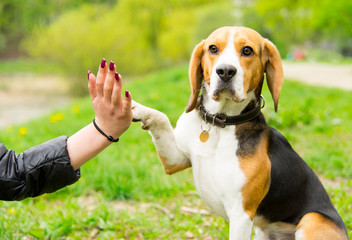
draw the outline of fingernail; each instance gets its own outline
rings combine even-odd
[[[101,62],[101,66],[100,64],[101,68],[104,68],[106,63],[106,59],[104,57]]]
[[[115,72],[115,80],[118,81],[120,77],[119,78],[119,73]]]
[[[110,71],[114,70],[114,62],[112,61],[110,61],[110,63],[109,67]]]
[[[89,81],[89,77],[91,73],[91,70],[88,70],[88,79]]]
[[[130,92],[129,91],[125,91],[125,97],[129,98],[130,96]]]

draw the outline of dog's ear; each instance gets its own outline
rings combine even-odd
[[[200,43],[194,48],[190,62],[189,69],[189,77],[191,88],[191,95],[188,102],[185,112],[187,113],[193,110],[196,106],[199,93],[201,88],[202,78],[203,73],[202,72],[201,62],[203,54],[203,47],[205,42],[204,40]]]
[[[265,68],[267,83],[273,99],[274,100],[274,104],[275,112],[277,112],[278,104],[279,97],[281,88],[283,83],[283,70],[280,55],[275,45],[268,40],[265,39],[265,48],[264,52],[265,60]]]

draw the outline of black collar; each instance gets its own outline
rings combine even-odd
[[[199,107],[198,107],[201,118],[206,122],[219,127],[224,128],[228,125],[237,125],[251,120],[258,116],[261,112],[261,107],[262,109],[265,105],[265,101],[263,96],[261,96],[260,101],[260,102],[256,107],[245,113],[239,115],[233,116],[228,116],[224,114],[209,114],[205,108],[202,102],[203,98],[203,96],[201,96]]]

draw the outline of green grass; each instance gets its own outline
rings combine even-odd
[[[192,236],[196,239],[226,239],[228,234],[228,223],[216,215],[189,214],[182,211],[183,206],[199,209],[206,209],[205,205],[195,193],[191,171],[187,170],[171,176],[165,175],[157,157],[154,146],[148,133],[141,130],[139,123],[134,123],[130,129],[121,137],[120,142],[111,146],[93,160],[82,167],[82,178],[78,183],[54,193],[18,202],[0,202],[0,239],[20,239],[24,237],[43,239],[183,239]],[[310,87],[299,83],[286,81],[281,96],[278,114],[274,113],[270,94],[266,87],[263,93],[266,99],[265,115],[269,123],[283,133],[297,151],[319,175],[334,183],[328,190],[335,205],[345,222],[352,237],[352,184],[351,180],[352,174],[352,124],[350,124],[352,117],[352,94],[341,90]],[[125,89],[130,90],[134,99],[146,105],[160,110],[167,114],[174,125],[186,106],[189,95],[189,86],[186,67],[177,67],[152,74],[124,84]],[[20,126],[12,126],[0,131],[1,141],[8,147],[20,152],[30,147],[60,135],[70,135],[92,121],[94,114],[88,97],[76,101],[73,105],[53,113],[62,112],[63,120],[53,123],[48,120],[50,116],[44,117]],[[20,127],[27,127],[28,133],[23,136],[18,133]],[[72,110],[73,106],[79,106],[80,110],[77,114]]]

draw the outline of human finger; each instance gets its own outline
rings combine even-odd
[[[104,98],[110,102],[111,100],[112,91],[114,86],[115,76],[115,71],[116,67],[113,61],[110,61],[109,68],[104,84]]]
[[[97,96],[103,96],[103,92],[104,84],[107,72],[106,61],[106,60],[107,59],[103,58],[99,67],[99,68],[96,80],[96,86]]]
[[[114,107],[120,107],[120,106],[122,102],[122,97],[121,93],[122,87],[122,79],[120,74],[116,72],[115,74],[115,78],[113,90],[111,97],[111,100]]]
[[[123,115],[127,115],[127,114],[131,113],[132,97],[131,93],[129,91],[125,91],[125,96],[122,112]]]

